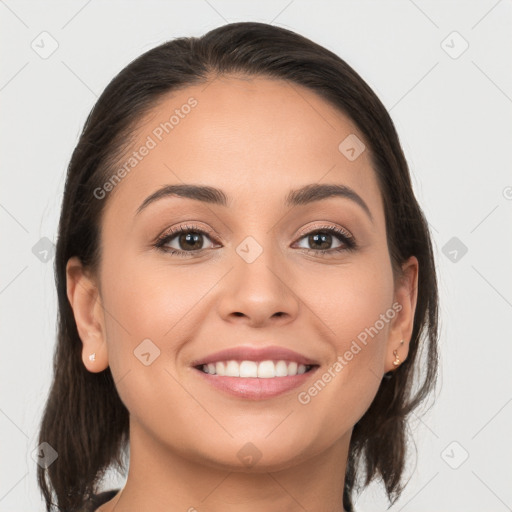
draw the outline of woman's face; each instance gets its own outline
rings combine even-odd
[[[83,363],[93,373],[110,366],[120,396],[130,413],[132,428],[157,441],[160,450],[164,449],[213,466],[242,468],[251,457],[259,469],[283,468],[319,454],[336,444],[348,444],[352,428],[369,407],[377,392],[384,372],[391,370],[396,348],[402,361],[406,358],[416,300],[417,260],[411,258],[407,281],[394,283],[387,243],[383,203],[375,174],[358,130],[347,118],[310,90],[275,79],[225,77],[166,96],[139,125],[134,141],[116,169],[126,169],[95,193],[94,201],[106,201],[101,227],[102,262],[94,282],[99,286],[99,301],[88,316],[75,313],[84,348]],[[292,371],[299,356],[272,352],[259,354],[263,360],[286,360],[275,368],[269,363],[260,365],[251,350],[270,347],[290,350],[316,364],[311,371],[295,376],[264,378],[229,377],[206,374],[194,366],[220,350],[248,348],[249,352],[219,357],[217,361],[242,359],[244,371]],[[222,192],[186,197],[188,191],[146,199],[168,185],[212,187]],[[292,191],[328,185],[340,187],[339,194],[320,192],[315,196]],[[172,234],[157,248],[157,239],[181,227],[185,233]],[[96,351],[95,362],[87,357]],[[224,390],[214,383],[224,382]]]

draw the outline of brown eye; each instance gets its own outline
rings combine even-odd
[[[323,228],[317,229],[301,237],[299,243],[307,245],[300,245],[298,246],[309,251],[320,253],[334,252],[346,250],[350,250],[355,248],[355,242],[352,236],[343,230],[333,227]]]
[[[180,246],[179,249],[190,250],[198,250],[203,248],[203,236],[201,233],[193,232],[187,232],[189,233],[177,235],[178,245]]]
[[[154,246],[161,250],[173,254],[184,255],[196,253],[208,248],[205,240],[210,240],[210,247],[211,249],[214,245],[208,232],[193,226],[181,226],[162,235]]]
[[[319,249],[323,250],[330,249],[333,242],[333,238],[331,234],[325,233],[317,233],[313,234],[309,234],[307,238],[308,242],[313,249]]]

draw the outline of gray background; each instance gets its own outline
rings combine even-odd
[[[1,123],[1,167],[0,218],[2,237],[0,276],[1,346],[0,431],[1,435],[0,512],[44,510],[35,481],[36,465],[32,457],[37,441],[37,429],[50,382],[56,312],[52,254],[67,163],[87,115],[102,90],[119,70],[146,50],[174,37],[198,35],[227,22],[257,20],[290,28],[331,49],[353,66],[379,95],[396,124],[412,172],[415,190],[431,226],[438,261],[441,301],[441,370],[437,400],[425,416],[414,415],[410,425],[415,440],[409,466],[410,484],[392,511],[512,511],[512,400],[510,327],[512,318],[512,192],[511,153],[512,68],[511,53],[512,2],[495,0],[455,2],[417,0],[337,2],[274,1],[242,2],[214,0],[180,1],[110,1],[22,2],[0,1],[2,63],[0,75]],[[358,511],[383,511],[387,506],[379,485],[372,485],[355,505]],[[105,488],[124,484],[114,474]]]

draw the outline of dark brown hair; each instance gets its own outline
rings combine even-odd
[[[106,200],[97,200],[92,192],[107,181],[127,146],[140,120],[167,94],[194,84],[205,83],[218,75],[244,75],[278,79],[310,89],[352,120],[364,138],[383,198],[388,244],[395,277],[400,276],[401,264],[413,254],[419,261],[418,297],[408,357],[396,370],[386,374],[370,407],[353,429],[344,485],[343,506],[352,511],[353,493],[365,487],[376,477],[381,477],[390,503],[394,503],[404,488],[402,481],[406,454],[406,418],[434,389],[437,372],[438,300],[436,272],[428,225],[413,192],[408,167],[393,123],[386,109],[369,86],[348,64],[329,50],[294,32],[264,23],[240,22],[219,27],[201,37],[177,38],[148,51],[126,66],[108,85],[89,114],[68,168],[60,219],[56,251],[55,268],[58,299],[58,337],[53,363],[54,376],[40,426],[39,443],[48,442],[58,453],[58,457],[48,468],[38,467],[38,482],[48,510],[78,511],[86,496],[97,493],[105,472],[112,466],[123,471],[123,455],[129,444],[129,414],[118,394],[109,368],[99,373],[90,373],[81,360],[82,345],[66,291],[66,265],[69,258],[76,255],[92,272],[97,271],[100,260],[99,228]],[[358,484],[362,469],[365,473],[362,487]]]

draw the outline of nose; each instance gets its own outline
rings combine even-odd
[[[270,250],[265,250],[253,261],[247,260],[235,253],[233,260],[233,267],[222,284],[222,292],[219,296],[218,312],[225,321],[243,323],[253,327],[261,327],[272,324],[283,325],[293,321],[299,312],[300,300],[293,289],[293,278],[290,272],[286,270],[284,262],[279,260],[278,256],[272,255]]]

